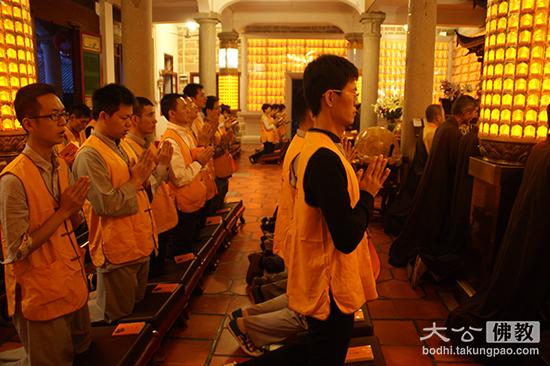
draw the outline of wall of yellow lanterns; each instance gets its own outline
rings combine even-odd
[[[480,137],[505,141],[521,140],[526,141],[534,141],[546,138],[548,131],[548,118],[545,107],[550,103],[550,35],[548,22],[549,0],[490,0],[488,5],[485,52],[483,74],[480,125]]]
[[[303,72],[307,64],[317,56],[324,54],[333,54],[345,57],[347,49],[347,40],[295,39],[255,39],[249,38],[247,42],[248,86],[248,97],[247,106],[250,111],[260,111],[263,103],[284,103],[285,97],[284,92],[286,72]]]
[[[229,105],[232,110],[239,110],[239,73],[235,72],[227,74],[220,72],[218,79],[218,95],[220,100],[220,104]]]
[[[481,63],[478,59],[475,53],[469,53],[468,49],[458,45],[454,51],[452,74],[452,82],[461,85],[470,85],[473,90],[473,94],[481,88]]]
[[[7,131],[22,128],[15,117],[15,112],[13,108],[13,102],[16,93],[19,88],[36,81],[35,58],[34,51],[32,22],[30,14],[30,9],[29,0],[1,0],[0,5],[1,19],[0,28],[0,131]]]

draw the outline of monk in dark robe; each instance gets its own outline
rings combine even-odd
[[[489,279],[474,296],[451,312],[447,320],[447,329],[466,327],[482,328],[485,333],[485,321],[541,321],[541,331],[549,326],[548,312],[550,281],[550,188],[550,137],[546,141],[534,146],[528,159],[520,187],[512,208],[508,224]],[[474,345],[484,346],[485,334],[475,338]],[[460,344],[459,333],[448,334],[455,343]],[[510,364],[519,365],[518,361],[505,358]],[[502,359],[496,359],[496,364],[503,365]]]
[[[384,231],[389,234],[395,235],[399,235],[411,210],[412,205],[415,194],[425,168],[428,158],[428,147],[431,147],[435,130],[444,122],[445,114],[441,105],[437,104],[433,104],[428,106],[425,112],[426,122],[419,130],[416,135],[416,143],[414,157],[411,164],[405,181],[397,196],[384,214]]]
[[[452,110],[453,114],[436,131],[426,167],[414,198],[411,212],[400,235],[391,245],[389,263],[397,267],[402,267],[416,258],[422,247],[435,253],[434,249],[445,239],[449,231],[450,213],[454,184],[458,145],[461,135],[459,128],[459,124],[468,124],[472,119],[477,118],[478,111],[477,102],[474,98],[467,95],[462,95],[456,99]]]
[[[432,248],[426,248],[420,251],[420,257],[430,271],[440,277],[452,275],[461,269],[463,265],[463,259],[466,252],[471,246],[472,241],[469,223],[472,191],[473,187],[473,178],[469,173],[469,167],[470,157],[480,157],[478,133],[478,127],[474,122],[470,126],[468,133],[461,138],[458,144],[456,169],[454,181],[454,190],[452,200],[450,215],[450,228],[446,239],[439,246]]]

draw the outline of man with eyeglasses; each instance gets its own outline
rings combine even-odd
[[[131,91],[121,85],[109,84],[93,92],[93,115],[97,125],[76,156],[73,171],[76,176],[89,176],[91,180],[91,187],[88,198],[91,205],[85,211],[89,229],[89,248],[92,261],[97,270],[97,303],[102,313],[95,320],[114,321],[132,313],[135,303],[144,299],[149,267],[149,257],[156,245],[156,230],[150,204],[150,187],[149,178],[156,165],[156,157],[151,149],[145,150],[139,157],[126,142],[122,140],[130,128],[135,98]]]
[[[179,220],[178,224],[173,230],[173,236],[176,248],[177,254],[193,252],[192,245],[200,231],[201,210],[205,205],[207,197],[207,190],[204,180],[203,169],[213,157],[214,151],[212,147],[207,147],[197,152],[197,144],[192,131],[192,124],[197,115],[196,107],[190,99],[174,93],[165,95],[161,101],[161,113],[168,121],[166,130],[161,139],[161,143],[168,142],[173,146],[173,155],[170,163],[169,176],[169,183],[175,196]]]
[[[375,196],[389,174],[389,170],[385,168],[387,160],[377,156],[371,161],[366,171],[355,172],[345,155],[340,139],[346,127],[352,123],[356,112],[355,105],[356,83],[358,76],[358,69],[346,59],[332,55],[323,55],[308,64],[304,72],[304,91],[307,103],[314,117],[314,126],[306,133],[296,169],[296,192],[288,238],[284,246],[285,263],[288,269],[287,295],[290,309],[304,316],[307,322],[308,334],[304,342],[283,347],[254,360],[242,364],[247,365],[313,365],[330,366],[343,365],[352,333],[355,312],[368,301],[377,298],[376,285],[369,250],[366,232]]]
[[[84,251],[78,246],[73,230],[81,221],[80,211],[90,187],[89,177],[82,176],[74,183],[67,164],[57,156],[54,147],[63,141],[66,118],[65,108],[51,85],[37,83],[23,87],[17,92],[14,104],[17,117],[28,135],[25,149],[2,172],[0,178],[0,217],[3,259],[8,307],[19,337],[25,348],[28,362],[32,365],[72,365],[74,355],[86,351],[90,344],[90,320],[87,303],[88,289],[84,266]]]

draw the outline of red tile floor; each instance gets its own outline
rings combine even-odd
[[[222,254],[219,266],[204,279],[204,294],[193,298],[190,304],[190,317],[185,328],[176,326],[165,340],[154,364],[172,366],[219,366],[231,361],[246,360],[246,354],[242,352],[229,332],[225,329],[227,314],[239,307],[245,307],[251,304],[247,291],[245,277],[248,265],[247,254],[258,249],[261,232],[259,224],[260,217],[272,215],[277,203],[280,185],[280,165],[251,165],[246,158],[256,146],[246,145],[243,149],[239,170],[230,181],[228,200],[240,199],[244,201],[246,222],[232,241],[231,247]],[[415,290],[411,289],[407,277],[406,270],[392,267],[387,263],[388,253],[392,238],[384,233],[379,217],[375,216],[369,227],[371,237],[379,253],[383,268],[378,283],[379,299],[368,304],[370,314],[373,320],[375,335],[380,339],[387,366],[462,365],[476,366],[471,359],[455,356],[422,356],[422,344],[437,346],[435,336],[426,341],[420,341],[420,337],[429,334],[421,330],[434,322],[442,327],[449,310],[456,306],[452,292],[452,287],[427,281]]]

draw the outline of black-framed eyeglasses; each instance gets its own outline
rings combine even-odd
[[[345,92],[350,93],[352,93],[356,102],[359,100],[359,94],[360,93],[351,91],[336,89],[329,89],[324,93],[331,91],[340,95]]]
[[[26,117],[30,119],[48,118],[53,121],[57,121],[61,118],[63,118],[66,120],[69,118],[70,114],[70,113],[69,113],[65,111],[61,112],[54,112],[48,115],[35,116],[31,117]]]

